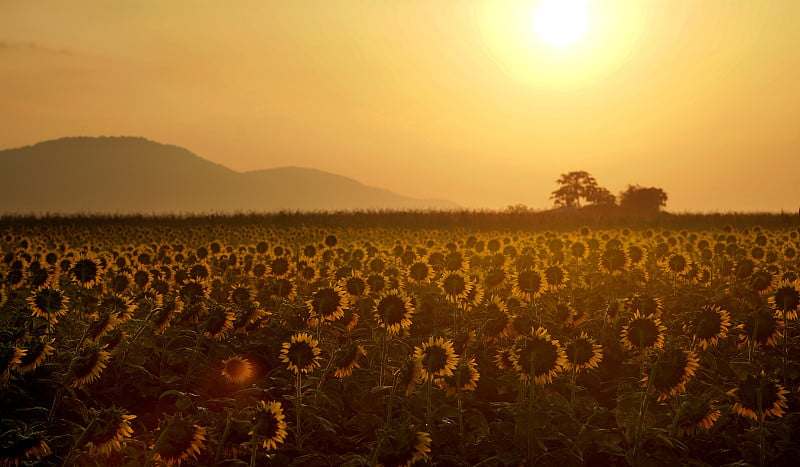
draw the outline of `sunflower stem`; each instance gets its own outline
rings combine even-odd
[[[85,427],[78,438],[75,442],[71,447],[64,459],[62,463],[62,467],[69,465],[69,462],[72,458],[78,448],[85,437],[90,428],[94,423],[96,419],[92,419],[89,424]]]
[[[223,449],[231,428],[233,420],[232,417],[232,411],[229,411],[224,430],[219,442],[217,449],[215,453],[214,464],[216,465],[219,461],[222,454]]]
[[[296,420],[297,425],[296,428],[296,440],[298,449],[302,449],[302,433],[301,414],[302,410],[301,405],[301,376],[302,372],[298,369],[297,373],[296,396]]]
[[[256,431],[254,431],[251,437],[251,454],[249,463],[249,467],[255,467],[256,463],[257,453],[257,436],[255,432]]]
[[[639,457],[641,446],[643,425],[646,412],[648,407],[650,392],[655,371],[656,365],[653,365],[653,367],[648,378],[648,382],[641,403],[636,426],[633,459],[633,463],[634,467],[639,466]]]
[[[383,386],[384,369],[386,357],[386,353],[387,337],[388,329],[384,327],[382,335],[381,354],[379,372],[379,386]]]
[[[758,412],[759,430],[759,466],[764,467],[766,464],[766,455],[764,423],[765,414],[763,408],[763,401],[762,384],[759,384],[759,386],[756,390]]]

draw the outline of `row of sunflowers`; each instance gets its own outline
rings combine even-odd
[[[798,230],[724,227],[701,231],[633,230],[514,232],[294,227],[215,223],[207,226],[47,224],[8,226],[0,240],[0,465],[352,465],[675,465],[789,465],[800,452],[798,307],[800,294]]]

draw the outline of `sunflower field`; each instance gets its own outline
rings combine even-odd
[[[323,466],[718,465],[793,465],[800,454],[800,325],[799,236],[797,227],[635,228],[507,231],[475,229],[322,226],[221,222],[207,224],[34,222],[5,225],[0,237],[0,466],[39,465],[90,466],[242,466],[285,465]]]

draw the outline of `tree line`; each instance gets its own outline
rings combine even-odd
[[[559,187],[551,193],[551,197],[556,207],[575,208],[587,205],[604,206],[619,206],[623,208],[639,211],[657,212],[666,205],[668,196],[663,189],[654,187],[644,187],[637,185],[628,185],[627,189],[621,193],[618,198],[607,189],[600,186],[592,175],[585,171],[573,171],[561,175],[556,182]]]

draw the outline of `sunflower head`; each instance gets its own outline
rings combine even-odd
[[[237,385],[243,384],[251,380],[255,373],[253,364],[245,357],[235,356],[222,361],[223,368],[221,374],[227,382]]]
[[[621,334],[621,341],[624,347],[629,350],[636,350],[641,351],[660,348],[664,345],[666,327],[662,325],[659,318],[652,316],[643,316],[636,311],[628,324],[623,326]]]
[[[153,448],[153,460],[160,462],[168,466],[179,466],[184,460],[195,459],[205,447],[206,435],[205,428],[195,424],[192,420],[176,415],[167,419]]]
[[[720,339],[724,339],[727,335],[731,327],[730,316],[727,310],[725,310],[718,306],[705,306],[700,311],[696,319],[696,325],[694,331],[694,335],[702,349],[707,349],[716,345]]]
[[[342,317],[345,309],[349,304],[348,296],[341,286],[338,285],[319,288],[312,294],[312,298],[306,302],[311,312],[312,316],[323,321],[333,321]]]
[[[458,357],[455,353],[452,341],[447,341],[443,338],[436,338],[430,337],[427,342],[423,343],[421,347],[415,347],[415,358],[420,360],[422,367],[422,377],[427,380],[431,380],[438,377],[452,376],[458,362]]]
[[[602,346],[596,343],[594,339],[588,336],[584,331],[579,336],[566,345],[565,350],[566,359],[565,368],[569,370],[573,369],[582,370],[597,368],[603,357],[603,353]]]
[[[545,328],[531,328],[530,332],[517,338],[514,348],[513,359],[514,367],[520,380],[526,383],[534,383],[538,385],[544,385],[552,382],[553,377],[557,376],[562,370],[567,361],[564,349],[557,340],[552,339]]]
[[[379,466],[393,467],[406,467],[410,466],[418,460],[425,459],[430,451],[431,438],[428,433],[417,431],[413,425],[405,424],[397,422],[392,422],[389,426],[381,430],[381,443],[378,444],[380,450],[377,455],[377,461]]]
[[[107,363],[110,359],[110,353],[106,351],[104,346],[100,346],[92,344],[82,349],[73,359],[71,366],[71,370],[73,378],[72,387],[79,388],[83,388],[97,379],[106,367]]]
[[[273,401],[268,403],[264,401],[259,401],[256,407],[256,410],[252,420],[252,427],[249,434],[261,442],[261,446],[268,450],[277,449],[285,440],[288,434],[285,419],[282,408],[281,403],[277,401]]]
[[[774,306],[781,316],[785,315],[785,320],[796,320],[798,316],[798,309],[800,306],[800,281],[796,280],[790,281],[784,279],[779,282],[775,288],[774,294],[770,297],[769,302]]]
[[[540,296],[546,286],[544,275],[538,268],[530,268],[518,271],[514,276],[514,284],[512,293],[524,299],[531,300]]]
[[[355,342],[351,342],[338,349],[334,354],[332,363],[334,370],[334,376],[338,378],[343,378],[351,375],[355,368],[361,368],[357,358],[362,356],[366,356],[366,351],[363,346],[360,345]]]
[[[384,328],[390,335],[394,334],[398,334],[401,330],[410,328],[411,322],[411,318],[415,311],[410,299],[404,292],[395,289],[384,293],[377,302],[374,309],[374,314],[380,326]]]
[[[643,385],[652,387],[658,396],[659,401],[667,399],[679,393],[685,391],[685,385],[691,378],[699,367],[699,361],[696,355],[693,351],[685,351],[677,348],[664,351],[658,358],[652,368],[649,376],[643,377]]]
[[[472,287],[472,285],[468,278],[459,270],[449,270],[447,273],[443,274],[439,282],[439,287],[443,292],[446,299],[451,302],[455,303],[466,298]]]
[[[311,372],[320,365],[320,350],[318,341],[309,334],[305,332],[294,334],[289,342],[283,343],[280,355],[280,360],[287,364],[287,368],[297,374],[301,373],[306,374]]]
[[[727,393],[735,399],[733,408],[739,415],[758,421],[761,417],[765,418],[769,416],[779,417],[783,416],[787,407],[786,389],[775,381],[763,374],[750,375],[739,383],[737,387]]]
[[[436,382],[443,387],[447,395],[453,396],[462,391],[474,391],[477,387],[477,383],[480,378],[480,374],[477,367],[474,357],[468,360],[460,358],[457,366],[453,372],[452,376],[441,378]]]
[[[676,420],[678,437],[685,437],[692,436],[700,430],[704,431],[710,429],[719,418],[721,413],[713,402],[703,397],[688,395],[684,400],[680,413],[680,417]]]
[[[133,429],[129,422],[137,416],[128,414],[126,410],[118,407],[109,407],[98,411],[94,410],[92,412],[93,418],[91,424],[87,427],[86,436],[87,443],[92,453],[106,456],[110,455],[112,451],[119,451],[124,440],[133,434]]]

